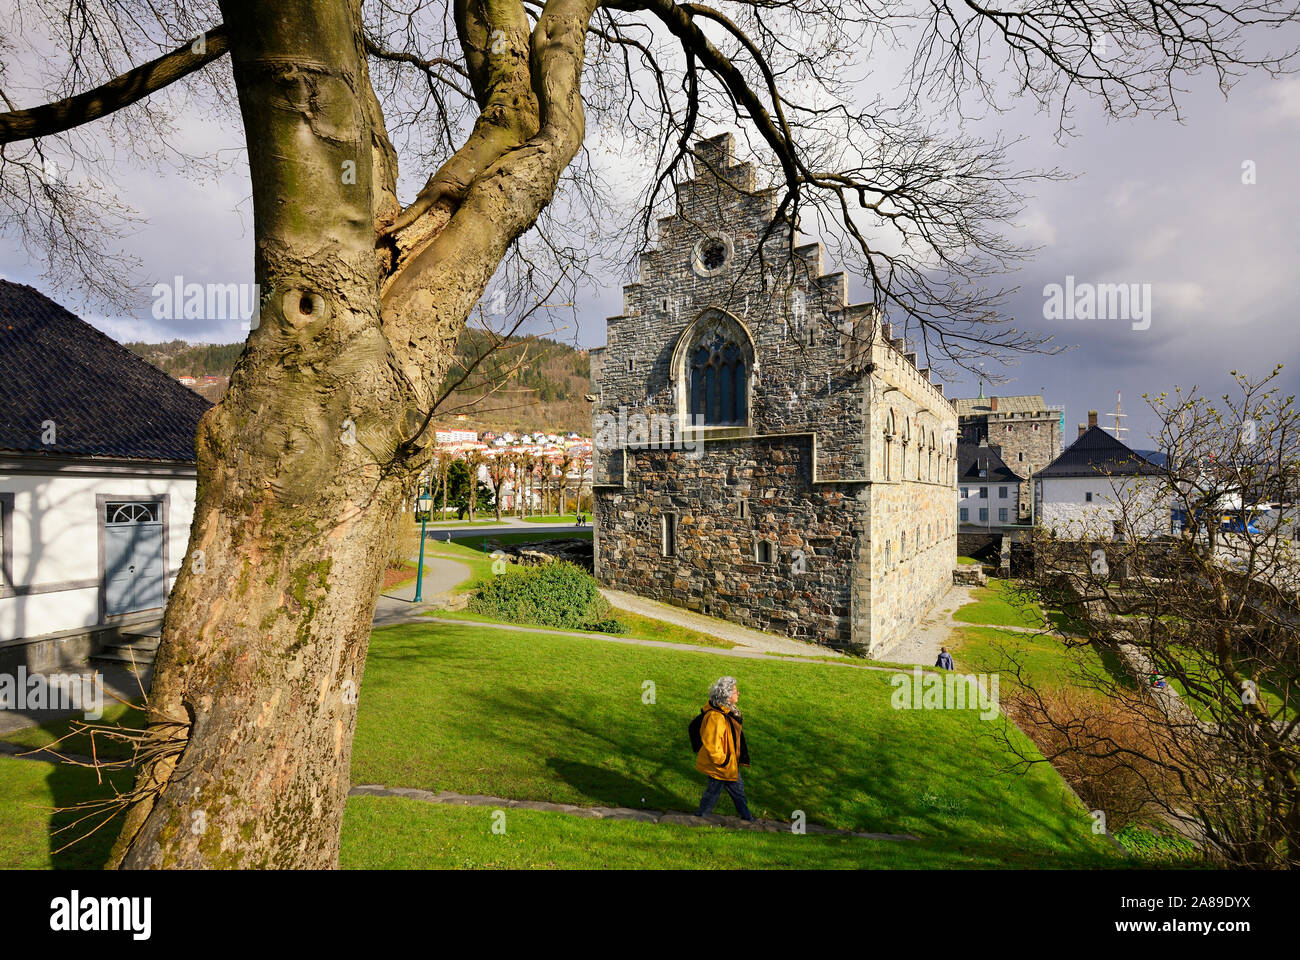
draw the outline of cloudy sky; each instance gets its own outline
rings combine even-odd
[[[1038,393],[1065,407],[1067,439],[1089,408],[1111,412],[1122,390],[1133,446],[1144,447],[1152,423],[1140,394],[1196,384],[1213,394],[1227,390],[1229,369],[1265,374],[1275,363],[1287,363],[1284,385],[1293,391],[1300,380],[1300,338],[1293,304],[1300,240],[1300,79],[1252,76],[1238,83],[1227,102],[1212,84],[1194,84],[1182,100],[1185,119],[1181,125],[1166,117],[1110,122],[1086,107],[1077,112],[1077,136],[1057,143],[1053,119],[1026,108],[979,121],[975,132],[1027,138],[1011,154],[1016,167],[1057,168],[1074,175],[1069,181],[1035,184],[1014,237],[1042,249],[1007,282],[1021,287],[1008,306],[1018,326],[1051,335],[1073,349],[1054,357],[1026,357],[999,372],[1012,380],[985,388],[986,394]],[[139,276],[123,279],[141,292],[141,308],[129,316],[82,315],[119,340],[172,338],[225,343],[242,338],[238,323],[153,319],[147,294],[153,284],[180,275],[187,281],[225,283],[251,277],[252,253],[246,170],[238,163],[218,182],[201,183],[123,167],[118,194],[146,220],[125,243],[143,265]],[[1076,283],[1150,285],[1150,327],[1136,330],[1131,320],[1045,317],[1045,286],[1065,283],[1068,275]],[[604,344],[604,318],[621,307],[620,277],[611,275],[609,283],[586,291],[561,338],[585,346]],[[80,291],[52,289],[17,244],[0,236],[0,275],[35,286],[77,310]],[[240,149],[236,131],[189,119],[177,129],[178,144],[198,152],[219,148]],[[975,382],[947,384],[949,395],[975,395]],[[600,153],[600,130],[591,131],[587,146]],[[1243,164],[1253,164],[1254,184],[1243,183]]]

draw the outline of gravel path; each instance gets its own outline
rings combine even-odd
[[[959,607],[971,601],[975,586],[954,585],[904,639],[882,653],[879,659],[889,662],[905,664],[918,664],[929,667],[935,664],[941,647],[949,643],[951,631],[958,626],[972,626],[952,620],[952,615]]]
[[[715,618],[702,615],[685,609],[614,590],[602,589],[602,593],[613,605],[641,615],[698,631],[733,643],[746,650],[831,658],[843,657],[830,647],[768,634]]]

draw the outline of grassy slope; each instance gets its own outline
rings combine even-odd
[[[965,623],[1022,627],[1033,629],[1043,629],[1046,625],[1037,605],[1026,605],[1020,602],[1013,584],[1008,581],[990,580],[988,587],[977,587],[972,591],[973,602],[963,605],[954,612],[953,619]]]
[[[714,869],[723,864],[729,869],[886,869],[976,867],[995,868],[1006,865],[991,849],[961,850],[944,838],[918,843],[807,835],[756,833],[621,821],[597,821],[562,814],[507,809],[504,834],[492,833],[492,809],[483,807],[436,806],[399,798],[357,797],[348,802],[342,839],[341,866],[356,869],[559,868],[592,869]]]
[[[739,677],[757,764],[747,774],[754,812],[784,820],[802,809],[811,822],[876,831],[917,833],[920,843],[705,831],[672,826],[593,821],[557,814],[511,811],[507,836],[492,835],[486,808],[441,808],[404,800],[353,798],[343,831],[345,867],[440,866],[692,867],[728,861],[753,867],[1093,866],[1124,865],[1111,848],[1092,836],[1088,817],[1049,767],[1039,766],[1025,776],[1004,773],[1006,757],[973,711],[892,711],[889,674],[816,665],[757,661],[725,661],[683,652],[621,646],[598,640],[522,635],[435,622],[376,631],[368,661],[354,754],[353,781],[488,793],[516,798],[687,810],[697,803],[700,780],[685,742],[685,721],[699,709],[703,689],[724,670]],[[86,843],[50,859],[50,807],[106,793],[89,771],[0,757],[0,866],[92,866],[101,861],[116,829],[111,825]],[[49,731],[18,734],[27,745],[41,744],[67,728],[54,724]],[[656,704],[642,703],[644,680],[655,681]],[[1047,639],[996,630],[1014,644]],[[971,661],[981,659],[975,648],[960,648]]]
[[[1082,672],[1087,675],[1108,673],[1124,682],[1128,677],[1112,650],[1094,645],[1068,645],[1060,638],[1051,634],[1036,634],[979,626],[959,627],[953,631],[950,646],[957,670],[964,672],[1002,674],[1003,694],[1011,692],[1017,665],[1026,683],[1035,688],[1044,690],[1074,685],[1072,681]]]
[[[700,782],[685,736],[685,723],[700,708],[707,685],[725,670],[739,677],[756,763],[747,782],[755,814],[784,819],[803,809],[811,822],[883,832],[910,832],[1005,862],[1048,865],[1060,857],[1104,863],[1110,849],[1093,838],[1086,815],[1052,770],[1041,766],[1022,776],[1000,772],[1007,758],[996,746],[990,725],[968,711],[895,711],[890,708],[889,674],[762,661],[726,662],[690,653],[618,646],[603,641],[530,635],[526,640],[498,632],[438,624],[388,628],[375,633],[363,689],[352,780],[550,801],[686,810],[697,804]],[[655,682],[656,704],[642,704],[643,681]]]

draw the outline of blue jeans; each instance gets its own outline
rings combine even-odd
[[[750,821],[755,820],[747,805],[742,778],[738,775],[738,781],[732,782],[709,778],[696,816],[705,816],[711,812],[719,798],[723,789],[731,796],[738,814],[743,820]]]

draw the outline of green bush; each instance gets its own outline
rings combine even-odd
[[[537,566],[510,566],[481,587],[468,606],[472,611],[506,621],[564,628],[620,633],[625,629],[619,621],[610,617],[610,606],[600,594],[597,581],[582,568],[568,562],[559,561]]]

